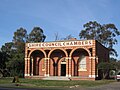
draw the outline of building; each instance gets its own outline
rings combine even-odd
[[[109,52],[107,48],[106,48],[96,40],[66,40],[64,41],[45,42],[35,43],[26,43],[25,52],[25,75],[24,73],[25,78],[36,78],[36,77],[41,79],[51,77],[64,77],[68,78],[72,80],[94,80],[99,77],[100,77],[100,71],[98,71],[97,66],[97,65],[101,60],[107,62],[109,59]]]

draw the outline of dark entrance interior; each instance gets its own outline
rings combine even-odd
[[[61,64],[61,76],[66,76],[66,64]]]

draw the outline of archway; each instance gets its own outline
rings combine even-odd
[[[61,49],[54,49],[53,51],[52,49],[52,53],[51,51],[48,56],[49,56],[50,60],[49,63],[50,61],[50,71],[49,69],[50,73],[50,76],[61,76],[61,62],[63,59],[64,58],[65,60],[66,56],[66,52]],[[62,67],[67,67],[64,65],[62,65]],[[66,73],[66,68],[65,70],[65,75]]]
[[[72,72],[72,76],[82,76],[81,70],[83,72],[84,70],[85,73],[83,74],[87,73],[85,71],[89,70],[88,69],[89,64],[88,66],[89,63],[87,63],[89,58],[90,53],[87,51],[85,50],[87,49],[81,48],[77,48],[73,50],[72,50],[70,54],[72,60],[71,61],[71,66],[72,70],[71,68]],[[84,74],[83,76],[85,76]]]
[[[34,50],[30,55],[30,74],[34,76],[35,75],[44,76],[45,70],[45,64],[44,60],[45,56],[43,52],[39,50]]]

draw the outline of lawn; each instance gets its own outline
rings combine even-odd
[[[85,80],[75,81],[66,81],[60,80],[62,81],[58,80],[60,81],[52,80],[43,80],[33,79],[29,79],[19,78],[19,82],[13,83],[12,84],[13,78],[1,78],[0,81],[0,86],[3,86],[14,87],[12,86],[19,87],[17,86],[22,87],[31,87],[29,88],[34,87],[32,88],[37,87],[68,87],[73,86],[88,87],[94,87],[95,86],[108,84],[114,82],[116,81],[114,80],[104,80],[90,81],[85,81],[87,80],[83,81]]]

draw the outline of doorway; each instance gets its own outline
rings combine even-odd
[[[66,76],[66,64],[61,64],[61,76]]]

